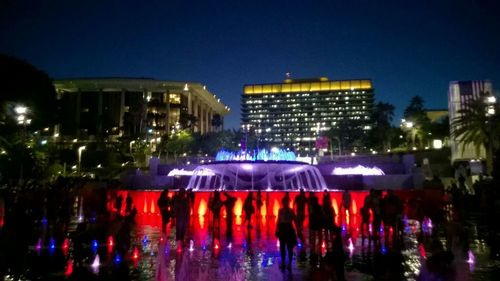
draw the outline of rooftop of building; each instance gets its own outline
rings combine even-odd
[[[285,79],[283,83],[245,84],[243,90],[245,95],[250,95],[254,94],[283,93],[312,92],[337,91],[346,90],[350,91],[361,90],[373,90],[371,79],[332,80],[330,80],[326,77],[320,77],[318,78]]]
[[[140,92],[144,91],[157,92],[165,92],[169,91],[177,93],[185,93],[190,92],[211,106],[217,112],[224,115],[230,111],[229,107],[223,104],[217,96],[208,90],[206,86],[198,82],[184,81],[176,81],[160,80],[152,78],[140,77],[82,77],[77,78],[56,79],[53,83],[57,92],[100,91],[106,92],[123,91],[135,91]]]

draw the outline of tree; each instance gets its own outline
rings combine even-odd
[[[12,114],[12,110],[17,104],[21,104],[25,106],[29,109],[30,118],[32,118],[31,127],[39,129],[54,124],[57,116],[56,97],[56,93],[51,78],[45,73],[37,69],[29,63],[16,58],[0,54],[0,124],[8,124],[16,121]],[[6,135],[4,130],[1,135]]]
[[[486,163],[488,173],[493,173],[493,168],[494,154],[493,150],[498,146],[498,140],[494,137],[499,135],[500,126],[499,125],[500,119],[498,114],[492,114],[488,112],[488,107],[485,101],[491,95],[488,93],[481,92],[478,98],[470,101],[466,107],[458,111],[458,116],[452,120],[451,129],[451,136],[464,145],[464,150],[466,145],[471,144],[474,146],[478,155],[482,145],[486,150]],[[498,104],[493,105],[495,112],[498,113]]]
[[[412,145],[416,143],[415,138],[418,142],[418,147],[423,147],[427,143],[428,135],[430,124],[430,119],[427,117],[424,105],[424,101],[421,97],[417,95],[412,98],[408,106],[404,112],[404,117],[407,123],[411,122],[412,126],[408,128],[407,132],[412,140]]]
[[[216,128],[215,129],[215,131],[219,131],[223,124],[223,122],[222,118],[220,114],[214,114],[212,119],[211,122],[212,127]]]
[[[197,127],[198,123],[198,118],[192,114],[188,114],[187,112],[183,111],[181,111],[179,118],[179,123],[182,129],[186,129],[190,131],[190,132],[194,132],[194,128]]]
[[[394,112],[395,107],[389,103],[378,102],[375,106],[371,115],[372,129],[370,135],[373,145],[377,149],[382,149],[383,151],[387,151],[387,149],[391,148],[391,141],[394,131],[391,124],[393,120]]]
[[[331,142],[335,138],[339,143],[339,151],[354,151],[356,148],[363,147],[366,141],[366,135],[362,127],[364,122],[360,120],[355,120],[344,118],[338,122],[337,127],[332,128],[325,133]]]
[[[18,180],[42,179],[43,173],[51,164],[49,154],[44,153],[36,147],[36,142],[32,142],[34,136],[30,132],[55,124],[57,117],[56,93],[52,81],[48,75],[26,62],[6,55],[0,55],[0,153],[0,170],[1,180],[8,181]],[[26,118],[32,121],[19,125],[15,108],[21,105],[27,108],[26,114],[21,114]]]
[[[163,137],[160,146],[160,153],[165,152],[167,153],[167,160],[170,153],[173,155],[175,160],[180,154],[189,153],[190,148],[192,148],[194,140],[192,133],[188,130],[181,130],[178,132],[173,134],[168,137]]]

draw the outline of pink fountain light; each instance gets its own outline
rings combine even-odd
[[[355,175],[372,176],[376,176],[385,175],[385,173],[379,168],[375,166],[373,167],[367,167],[360,165],[355,166],[357,167],[338,167],[334,168],[331,174],[334,175]]]

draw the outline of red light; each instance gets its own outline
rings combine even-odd
[[[69,247],[69,239],[67,238],[65,238],[63,242],[62,247],[63,250],[67,250]]]
[[[71,259],[69,259],[67,264],[66,269],[64,273],[65,276],[68,277],[72,274],[73,270],[73,260]]]
[[[132,256],[134,260],[137,260],[139,257],[139,252],[136,246],[133,251],[133,256]]]
[[[113,247],[114,245],[114,241],[112,236],[109,236],[108,239],[108,245],[109,247]]]

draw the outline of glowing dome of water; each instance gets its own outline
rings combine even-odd
[[[286,161],[265,162],[263,161],[221,161],[212,163],[200,165],[194,170],[187,187],[196,190],[211,190],[215,189],[226,190],[298,190],[301,188],[308,190],[322,190],[326,188],[324,179],[317,168],[302,162]]]
[[[294,153],[289,151],[274,148],[270,150],[262,150],[250,152],[246,151],[233,152],[224,150],[217,153],[216,162],[199,165],[193,172],[187,187],[196,190],[212,190],[216,189],[225,190],[298,190],[302,188],[309,190],[322,190],[326,188],[324,179],[317,168],[306,163],[295,161],[296,157]]]

